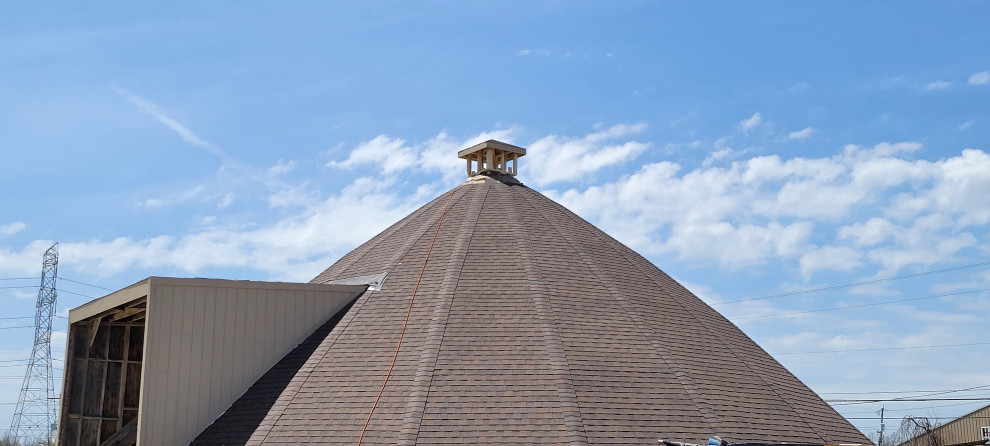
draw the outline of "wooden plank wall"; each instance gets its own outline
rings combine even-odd
[[[300,284],[271,284],[237,287],[235,281],[219,281],[233,286],[204,286],[202,279],[190,279],[190,285],[156,283],[153,278],[149,297],[146,346],[138,428],[138,445],[169,445],[188,444],[280,359],[347,303],[363,291],[364,287],[338,286],[339,291],[328,291],[317,286]]]
[[[69,358],[64,389],[67,400],[63,406],[62,425],[58,444],[74,446],[97,446],[138,416],[138,410],[144,339],[144,320],[126,322],[122,321],[102,321],[103,316],[71,324],[68,341]],[[92,324],[93,320],[101,320],[99,324]]]

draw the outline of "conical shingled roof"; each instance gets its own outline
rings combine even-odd
[[[550,199],[514,181],[478,176],[454,188],[439,232],[435,232],[449,195],[442,195],[351,252],[313,280],[322,283],[349,277],[389,273],[381,290],[365,292],[341,318],[329,322],[275,367],[196,440],[195,444],[356,444],[388,371],[416,282],[428,251],[429,256],[393,372],[366,430],[365,444],[561,443],[580,444],[655,444],[658,439],[700,442],[715,434],[730,442],[781,442],[810,444],[869,443],[867,438],[725,318],[641,256]]]

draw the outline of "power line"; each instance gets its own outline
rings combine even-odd
[[[819,392],[820,395],[847,395],[884,394],[911,393],[935,393],[939,394],[959,392],[990,387],[990,384],[962,389],[940,390],[919,390],[897,391],[878,391],[856,392]]]
[[[10,286],[0,287],[0,289],[17,289],[34,288],[38,288],[38,286],[34,285],[30,285],[32,286]]]
[[[990,401],[990,397],[983,397],[981,398],[909,398],[887,399],[835,399],[825,400],[826,402],[833,403],[831,402],[840,403],[866,403],[889,402],[909,402],[932,401]]]
[[[976,416],[952,417],[941,417],[927,416],[922,418],[945,420],[968,419],[990,419],[990,416]],[[855,420],[880,420],[880,417],[846,417],[846,419]]]
[[[83,282],[71,279],[65,278],[61,278],[61,280],[79,284],[109,291],[115,291],[115,290],[108,288]]]
[[[38,277],[23,277],[17,278],[19,277],[15,277],[11,278],[0,278],[0,281],[19,280],[36,280],[40,278]]]
[[[0,327],[0,330],[9,329],[14,329],[31,328],[35,328],[35,326],[34,325],[30,325],[28,326],[16,326],[4,327]]]
[[[775,355],[794,355],[815,354],[834,353],[857,352],[879,351],[896,350],[918,349],[951,347],[976,346],[990,345],[990,342],[982,342],[980,343],[948,344],[937,345],[917,346],[891,347],[858,349],[836,350],[809,351],[807,352],[788,352],[778,353]]]
[[[986,289],[982,289],[960,292],[929,296],[896,300],[844,306],[802,311],[764,315],[733,318],[735,320],[741,320],[778,317],[785,316],[822,312],[864,307],[885,305],[889,304],[923,300],[982,292],[990,291],[990,288]]]
[[[980,386],[975,386],[967,388],[962,389],[946,390],[927,392],[929,394],[927,396],[942,395],[944,394],[955,393],[974,390],[988,388],[990,385],[978,385]]]
[[[920,401],[931,401],[954,400],[950,398],[927,398],[933,396],[988,388],[990,385],[981,385],[962,389],[939,391],[931,392],[925,395],[920,395],[908,397],[899,397],[891,399],[865,400],[829,400],[833,402],[844,402],[844,404],[834,404],[837,405],[848,405],[869,403],[882,402]],[[990,400],[990,398],[982,398],[978,399],[957,399],[960,400],[975,401]]]
[[[0,320],[8,320],[27,319],[32,319],[35,317],[33,316],[23,316],[21,317],[6,317],[0,318]]]
[[[951,407],[965,406],[969,406],[979,403],[977,402],[967,402],[965,403],[961,403],[938,405],[932,405],[921,407],[904,408],[894,409],[886,409],[887,412],[899,412],[919,410],[932,409]],[[852,415],[859,414],[875,413],[875,410],[870,410],[868,411],[844,412]]]
[[[789,292],[724,302],[713,303],[714,306],[732,304],[751,301],[771,299],[790,296],[809,294],[818,292],[849,288],[874,284],[943,273],[956,271],[984,266],[990,266],[990,262],[984,262],[973,264],[960,266],[949,268],[918,273],[857,282],[829,286],[807,290]]]
[[[862,395],[892,393],[916,393],[916,395],[911,395],[889,399],[831,399],[826,401],[835,402],[888,402],[913,401],[944,400],[941,398],[929,398],[933,396],[944,395],[953,393],[966,392],[990,388],[990,384],[959,389],[945,390],[932,390],[928,391],[924,390],[899,392],[839,392],[830,394],[845,394]],[[973,396],[970,398],[960,398],[960,400],[972,400],[976,401],[990,398],[986,396]]]
[[[71,294],[75,295],[92,299],[95,299],[95,297],[83,294],[65,290],[61,289],[56,290],[60,293],[64,293]]]

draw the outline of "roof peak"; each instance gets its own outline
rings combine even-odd
[[[527,149],[495,140],[488,140],[458,152],[458,157],[467,160],[467,177],[471,177],[488,172],[495,172],[506,175],[515,176],[518,172],[518,158],[526,154]],[[472,163],[476,163],[476,169],[472,168]]]

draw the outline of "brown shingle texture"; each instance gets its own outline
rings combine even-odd
[[[731,442],[781,442],[815,444],[868,443],[867,438],[725,318],[641,256],[561,206],[525,186],[487,179],[467,182],[455,188],[425,270],[393,372],[367,428],[364,444],[655,444],[658,439],[700,442],[715,434]],[[314,282],[389,272],[382,290],[365,292],[346,314],[321,329],[263,378],[196,440],[195,444],[355,444],[387,372],[417,278],[448,196],[443,194],[328,267]]]

